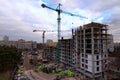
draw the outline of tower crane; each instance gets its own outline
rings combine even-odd
[[[57,50],[57,61],[56,59],[58,67],[60,63],[60,53],[59,49],[60,45],[60,40],[59,42],[60,38],[60,27],[61,19],[60,14],[62,13],[67,14],[71,16],[74,16],[82,18],[86,18],[86,19],[88,18],[80,15],[79,15],[68,12],[61,10],[61,8],[59,7],[63,6],[59,3],[56,9],[48,6],[44,4],[42,4],[40,5],[44,8],[47,8],[51,10],[56,11],[58,14],[57,23],[58,21],[58,37]]]
[[[48,32],[56,32],[58,31],[50,30],[33,30],[33,32],[42,32],[42,37],[43,41],[42,39],[43,45],[43,55],[42,53],[43,60],[45,57],[44,51],[45,47],[44,45],[45,41],[45,33]],[[71,31],[71,30],[62,30],[62,32]],[[72,30],[72,31],[73,31],[74,30]]]
[[[44,32],[42,33],[42,37],[43,41],[42,39],[43,45],[43,49],[42,58],[45,59],[44,48],[45,50],[45,43],[44,45],[45,39],[45,32],[55,32],[51,30],[46,31],[44,30],[33,30],[33,32]]]

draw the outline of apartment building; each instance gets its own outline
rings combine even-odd
[[[45,58],[49,60],[50,61],[54,61],[54,51],[55,47],[51,46],[46,46],[45,49]]]
[[[60,57],[61,61],[61,63],[66,67],[70,67],[68,68],[73,67],[73,50],[72,52],[73,48],[73,39],[63,39],[63,36],[62,39],[60,41],[60,52],[61,58]]]
[[[21,49],[25,49],[25,40],[21,39],[20,39],[18,41],[18,47],[16,48]]]
[[[93,22],[88,24],[87,24],[82,27],[77,28],[75,31],[75,40],[74,38],[75,49],[74,54],[76,62],[75,60],[75,62],[77,67],[77,71],[78,70],[80,74],[84,76],[84,78],[94,80],[92,79],[98,80],[104,77],[105,76],[103,76],[106,69],[106,64],[108,55],[107,40],[108,39],[107,36],[108,35],[107,32],[107,25],[102,24]]]
[[[36,49],[37,47],[37,42],[35,41],[26,41],[22,39],[19,39],[18,42],[18,47],[16,48],[21,49]]]
[[[18,49],[36,49],[37,47],[37,42],[35,41],[26,41],[22,39],[20,39],[17,41],[9,40],[9,39],[6,35],[1,42],[0,40],[0,45],[3,46],[7,46],[12,47],[10,46],[15,47]]]
[[[5,35],[3,38],[4,43],[5,42],[8,42],[9,41],[9,37]]]
[[[110,34],[108,36],[108,50],[109,52],[113,52],[114,50],[114,45],[113,40],[113,36],[114,35]]]

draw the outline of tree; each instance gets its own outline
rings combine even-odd
[[[18,50],[14,47],[0,46],[0,72],[5,72],[3,71],[11,70],[13,67],[14,69],[14,66],[18,63],[21,53],[20,55],[20,51],[19,53]]]

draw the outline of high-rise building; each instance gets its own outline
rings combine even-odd
[[[6,46],[8,46],[9,45],[8,40],[9,42],[9,37],[5,35],[3,38],[4,44]]]
[[[8,40],[9,42],[9,37],[5,35],[3,38],[3,41],[7,42]]]
[[[107,49],[108,41],[107,43],[108,38],[107,35],[108,37],[107,30],[107,25],[102,24],[93,22],[88,24],[87,24],[82,27],[77,28],[75,31],[75,40],[74,38],[75,46],[75,53],[74,53],[76,58],[74,59],[76,59],[75,64],[76,62],[77,70],[85,77],[83,78],[88,78],[90,80],[98,80],[102,78],[103,78],[104,72],[106,69],[106,65],[108,54],[108,47]]]
[[[53,42],[53,40],[49,39],[47,40],[47,44],[49,44],[51,42]]]
[[[73,51],[73,39],[63,39],[63,36],[62,39],[60,41],[60,52],[61,58],[60,56],[61,62],[65,67],[73,67],[74,66],[73,63],[73,55],[74,55],[72,51]]]
[[[6,36],[5,36],[3,41],[0,41],[0,45],[3,46],[5,45],[6,46],[12,47],[11,46],[18,48],[16,49],[27,49],[31,50],[32,49],[36,49],[37,47],[37,42],[35,41],[26,41],[22,39],[20,39],[17,41],[11,41],[13,40],[9,41],[9,38]]]
[[[19,39],[18,42],[18,49],[25,49],[25,40],[21,39]]]
[[[113,40],[113,36],[114,35],[110,34],[108,36],[108,48],[109,52],[113,52],[114,50],[114,45]]]
[[[32,41],[26,41],[25,44],[25,48],[28,49],[32,49]]]

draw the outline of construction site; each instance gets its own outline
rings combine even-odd
[[[102,80],[106,78],[105,73],[107,69],[108,50],[109,45],[108,42],[109,38],[108,35],[110,36],[107,32],[107,27],[108,25],[98,23],[94,22],[90,22],[92,23],[86,24],[84,25],[72,30],[71,32],[72,32],[71,38],[67,39],[64,39],[63,36],[60,40],[59,38],[59,48],[57,42],[55,47],[55,44],[54,46],[48,45],[44,43],[44,34],[43,37],[43,42],[44,46],[42,51],[40,53],[36,54],[34,54],[34,56],[33,60],[35,64],[37,64],[36,70],[37,72],[41,71],[46,73],[49,74],[49,73],[54,74],[57,76],[59,76],[60,80],[67,80],[66,78],[68,78],[68,80],[78,79],[79,80]],[[37,58],[38,56],[42,56],[38,58]],[[73,79],[69,79],[69,78],[73,78]],[[59,50],[59,54],[58,52]],[[39,60],[36,60],[37,59]]]
[[[107,75],[105,75],[107,68],[108,50],[110,47],[111,42],[107,42],[111,39],[112,35],[111,35],[106,31],[108,30],[107,27],[108,25],[95,22],[88,23],[78,27],[71,30],[65,30],[65,31],[61,30],[60,29],[61,19],[60,14],[62,13],[75,17],[85,18],[86,20],[86,17],[74,14],[61,10],[60,6],[62,5],[60,3],[57,8],[58,9],[55,9],[45,5],[45,4],[40,5],[44,8],[47,8],[57,12],[58,16],[57,20],[58,24],[58,33],[57,35],[58,39],[56,43],[47,44],[45,40],[46,40],[45,33],[48,32],[57,32],[53,30],[33,30],[33,32],[42,32],[42,46],[41,50],[37,52],[33,51],[34,52],[27,53],[29,57],[29,63],[31,66],[30,71],[31,69],[33,70],[26,73],[28,76],[34,74],[39,76],[43,74],[48,76],[41,80],[100,80],[107,79]],[[61,37],[61,32],[63,31],[64,33],[68,31],[69,31],[72,33],[70,38],[67,38]],[[33,79],[40,80],[40,78],[33,77]],[[43,77],[42,75],[41,78],[43,78]]]

